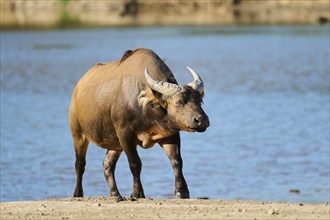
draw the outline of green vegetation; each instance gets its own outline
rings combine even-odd
[[[63,28],[68,28],[80,26],[80,22],[78,18],[78,17],[73,16],[67,11],[66,7],[70,0],[59,0],[62,4],[62,9],[58,23],[57,22],[58,27]]]
[[[61,13],[58,23],[58,26],[61,28],[65,28],[76,27],[80,25],[80,22],[78,18],[70,15],[66,10],[63,10]]]
[[[58,0],[64,5],[69,4],[67,3],[71,0]]]

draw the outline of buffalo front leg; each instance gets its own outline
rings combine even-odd
[[[145,198],[144,192],[141,181],[140,175],[142,168],[142,163],[137,151],[136,147],[125,150],[125,154],[126,153],[128,159],[131,172],[133,176],[133,188],[131,196],[132,199],[143,198]]]
[[[161,146],[167,155],[170,160],[171,165],[173,169],[175,177],[175,188],[174,192],[176,197],[181,199],[188,198],[190,197],[188,188],[184,177],[183,174],[182,167],[183,169],[183,162],[181,157],[180,148],[180,136],[178,133],[177,135],[173,135],[173,136],[160,143]]]
[[[121,151],[109,150],[108,150],[103,162],[104,174],[105,178],[110,189],[110,195],[119,198],[117,199],[121,199],[122,198],[117,187],[115,179],[115,170],[117,162],[121,154]]]
[[[126,133],[122,135],[120,141],[121,141],[121,145],[128,159],[130,169],[133,176],[133,188],[131,196],[132,199],[142,198],[146,198],[145,197],[140,177],[140,175],[142,167],[142,163],[137,151],[137,144],[136,144],[134,135],[130,135]]]

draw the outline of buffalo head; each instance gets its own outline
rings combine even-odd
[[[194,79],[193,81],[185,85],[181,86],[173,83],[162,81],[158,81],[152,78],[149,74],[147,69],[145,69],[145,74],[146,80],[151,90],[153,90],[157,99],[162,107],[162,108],[166,109],[167,115],[169,122],[173,128],[180,130],[191,131],[204,132],[209,125],[209,121],[208,117],[205,113],[201,107],[202,101],[204,95],[204,91],[203,82],[199,75],[191,68],[187,67]]]

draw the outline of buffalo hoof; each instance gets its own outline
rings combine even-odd
[[[116,197],[116,202],[120,202],[125,200],[126,199],[120,196],[118,197]]]
[[[75,190],[73,196],[74,197],[83,197],[83,191],[81,190]]]
[[[138,192],[140,193],[132,193],[131,196],[130,195],[132,201],[134,201],[139,198],[145,198],[145,196],[143,192]]]
[[[111,193],[111,197],[116,199],[116,202],[124,201],[124,198],[118,193]]]
[[[190,198],[189,193],[189,191],[180,190],[180,191],[175,192],[175,195],[177,199],[189,199]]]
[[[122,197],[118,191],[114,192],[111,192],[110,195],[112,197]]]

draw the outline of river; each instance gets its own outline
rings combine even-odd
[[[167,27],[79,29],[36,31],[1,31],[1,201],[31,200],[72,196],[75,184],[74,154],[72,141],[68,125],[68,109],[72,92],[76,83],[85,72],[98,62],[106,62],[119,59],[125,50],[140,47],[151,48],[164,59],[173,72],[180,84],[190,82],[191,76],[185,67],[190,66],[197,70],[204,80],[205,90],[204,108],[210,119],[211,125],[205,133],[192,133],[182,132],[182,154],[184,162],[184,172],[192,198],[205,197],[212,199],[235,199],[318,203],[329,202],[330,191],[329,170],[329,26],[212,26],[208,27]],[[146,197],[155,198],[173,198],[174,176],[168,159],[159,145],[147,150],[139,148],[143,166],[141,177]],[[85,196],[109,196],[109,190],[104,178],[102,164],[106,151],[90,143],[87,156],[87,164],[83,182]],[[116,173],[119,190],[123,196],[129,196],[132,188],[132,179],[124,153],[118,163]]]

